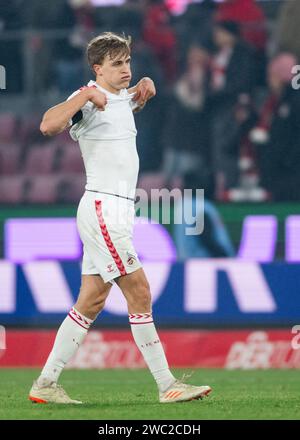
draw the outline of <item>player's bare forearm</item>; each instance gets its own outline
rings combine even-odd
[[[64,130],[68,125],[70,120],[86,103],[90,98],[93,92],[89,89],[84,89],[79,93],[75,96],[69,100],[61,103],[53,107],[46,111],[41,122],[40,127],[41,132],[45,135],[52,136],[58,134]]]
[[[128,90],[129,93],[135,93],[133,100],[135,103],[136,101],[138,105],[139,106],[135,108],[134,112],[137,112],[143,109],[147,101],[156,95],[156,89],[153,81],[148,77],[144,77],[133,87],[129,89]]]

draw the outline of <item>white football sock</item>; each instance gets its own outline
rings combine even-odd
[[[129,320],[133,337],[137,346],[141,352],[158,386],[159,391],[163,392],[171,385],[175,382],[175,378],[170,371],[167,360],[153,321],[152,312],[147,313],[141,313],[129,314]]]
[[[75,353],[83,341],[93,321],[80,313],[73,307],[61,325],[57,333],[55,341],[51,352],[37,382],[41,386],[45,386],[52,382],[57,382],[58,379],[62,371],[65,366]]]

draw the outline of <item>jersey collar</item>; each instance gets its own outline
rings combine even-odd
[[[95,82],[97,81],[90,80],[88,84],[89,87],[94,86],[95,86],[104,93],[111,99],[119,99],[123,97],[124,97],[126,90],[127,89],[121,89],[119,94],[118,95],[110,92]]]

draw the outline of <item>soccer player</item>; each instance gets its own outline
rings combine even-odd
[[[130,325],[134,339],[157,384],[161,403],[184,401],[201,398],[211,391],[210,386],[196,386],[185,384],[175,378],[170,370],[152,318],[150,288],[143,269],[132,243],[132,237],[134,218],[134,197],[138,175],[139,161],[136,148],[136,130],[133,113],[143,108],[146,102],[156,94],[154,83],[150,78],[143,78],[133,88],[128,88],[131,79],[130,56],[130,38],[107,32],[91,40],[87,48],[87,59],[97,79],[75,92],[64,102],[50,109],[45,113],[40,127],[43,134],[51,136],[59,133],[69,127],[71,136],[74,140],[78,140],[86,170],[87,180],[85,191],[78,208],[77,217],[77,225],[84,249],[82,265],[82,280],[78,299],[59,328],[52,350],[40,375],[31,388],[29,395],[31,401],[39,403],[83,403],[69,397],[63,388],[57,383],[63,369],[83,341],[90,327],[103,308],[113,283],[117,284],[127,300]]]

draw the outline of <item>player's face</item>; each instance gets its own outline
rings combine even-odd
[[[130,64],[131,58],[129,54],[121,54],[112,59],[109,55],[106,56],[102,64],[95,66],[95,70],[97,74],[97,79],[99,78],[104,85],[113,91],[118,91],[124,88],[128,88],[131,80],[131,69]]]

